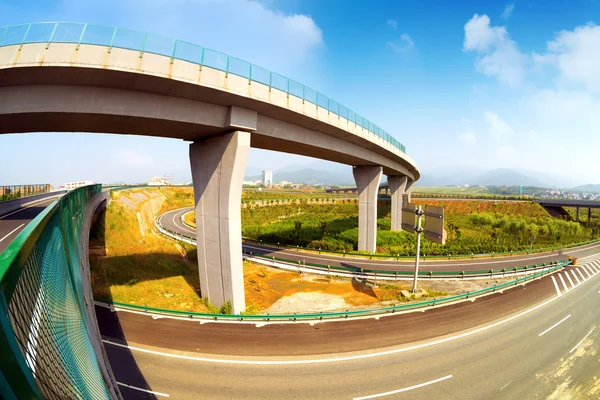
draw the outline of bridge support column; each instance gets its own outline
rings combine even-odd
[[[359,166],[352,169],[358,192],[359,200],[359,211],[358,222],[359,226],[358,235],[358,251],[376,252],[377,222],[377,200],[382,172],[382,166]]]
[[[579,222],[579,207],[576,207],[576,221]]]
[[[388,176],[388,183],[390,191],[391,197],[391,231],[402,231],[402,217],[403,197],[408,179],[406,176]]]
[[[220,307],[230,300],[234,314],[242,312],[245,308],[241,234],[241,214],[240,205],[243,179],[250,145],[250,132],[235,131],[201,142],[195,142],[190,145],[190,156],[195,202],[197,247],[201,295],[208,298],[215,306]]]
[[[588,223],[592,222],[591,221],[591,208],[588,208]]]

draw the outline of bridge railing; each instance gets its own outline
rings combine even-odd
[[[325,109],[334,114],[358,125],[383,139],[405,154],[407,149],[390,134],[359,114],[338,103],[326,96],[304,85],[261,67],[228,55],[184,41],[162,36],[128,29],[80,23],[48,22],[12,26],[0,28],[0,46],[19,45],[34,43],[46,43],[48,47],[52,43],[75,43],[79,45],[95,45],[139,51],[141,58],[145,52],[186,61],[201,66],[205,66],[244,78],[283,92]]]
[[[87,202],[102,190],[100,185],[92,185],[72,190],[47,208],[28,224],[0,256],[0,392],[8,398],[103,399],[109,398],[109,393],[91,342],[80,270],[82,257],[81,250],[81,234]]]
[[[543,270],[506,282],[487,287],[482,289],[450,296],[419,301],[404,303],[392,306],[357,310],[350,310],[335,312],[302,313],[294,314],[263,314],[259,315],[249,314],[214,314],[161,309],[98,299],[98,301],[116,307],[153,313],[169,315],[193,319],[205,319],[227,321],[235,320],[260,321],[291,321],[337,319],[345,319],[353,317],[360,317],[392,314],[399,312],[433,307],[437,305],[447,304],[459,301],[506,290],[552,273],[571,264],[571,261],[562,261],[549,264]]]
[[[11,200],[23,197],[31,196],[41,194],[48,192],[52,190],[52,186],[48,184],[32,184],[30,185],[14,185],[0,186],[0,201],[4,201]]]

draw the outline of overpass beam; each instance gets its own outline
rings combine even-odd
[[[196,221],[197,247],[201,295],[208,298],[213,305],[220,307],[230,300],[234,314],[242,312],[245,308],[241,234],[241,214],[240,205],[243,179],[250,145],[250,132],[235,131],[200,142],[195,142],[190,145],[190,160],[194,190]]]
[[[391,195],[391,231],[402,231],[402,217],[403,197],[408,179],[406,176],[388,176],[388,183]]]
[[[359,209],[358,222],[359,226],[358,237],[358,251],[376,252],[377,222],[377,200],[382,173],[382,166],[359,166],[352,169],[358,192],[359,200]]]

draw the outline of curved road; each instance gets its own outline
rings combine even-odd
[[[594,398],[600,390],[600,361],[597,356],[599,350],[600,312],[597,306],[600,294],[600,260],[594,259],[521,287],[457,305],[377,319],[310,324],[279,324],[260,327],[248,324],[220,324],[152,317],[128,312],[113,313],[98,307],[98,316],[108,355],[117,378],[136,387],[122,390],[126,399],[168,395],[175,399],[211,398],[218,399],[333,398],[337,399],[400,398],[434,399],[529,398]]]
[[[392,271],[414,271],[414,261],[374,260],[318,254],[307,252],[299,252],[288,249],[281,249],[250,243],[243,243],[243,248],[256,254],[279,257],[288,260],[358,269],[372,269]],[[479,258],[471,260],[422,260],[420,264],[420,271],[473,271],[478,270],[511,268],[559,260],[558,252],[547,252],[528,255],[492,258]],[[159,218],[159,223],[168,230],[196,239],[196,230],[180,222],[182,215],[191,210],[192,206],[183,209],[173,210],[162,214]],[[566,249],[560,259],[566,259],[570,255],[580,258],[594,254],[600,251],[600,242],[578,248]]]
[[[48,206],[55,201],[55,197],[51,199],[44,199],[26,207],[10,213],[0,216],[0,254],[4,251],[16,236],[22,231],[24,227]]]

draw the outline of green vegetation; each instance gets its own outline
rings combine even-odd
[[[311,190],[299,191],[266,189],[261,191],[250,189],[244,189],[242,196],[242,203],[252,204],[252,202],[263,201],[277,201],[279,200],[289,202],[297,201],[301,199],[304,200],[313,200],[320,199],[320,200],[340,198],[354,197],[356,196],[347,194],[343,195],[326,193],[324,190]]]
[[[598,226],[589,226],[570,221],[553,218],[538,204],[527,202],[515,202],[441,201],[426,200],[422,203],[444,205],[446,209],[446,221],[447,243],[443,246],[424,240],[422,244],[422,252],[426,255],[460,255],[538,249],[554,246],[561,246],[593,239],[598,233]],[[243,235],[250,239],[316,249],[350,252],[357,251],[358,233],[358,208],[355,200],[347,200],[342,203],[330,204],[288,204],[265,207],[251,206],[242,210]],[[414,255],[416,243],[415,235],[405,232],[390,232],[390,207],[388,201],[381,201],[378,210],[378,224],[377,253],[404,256]]]

